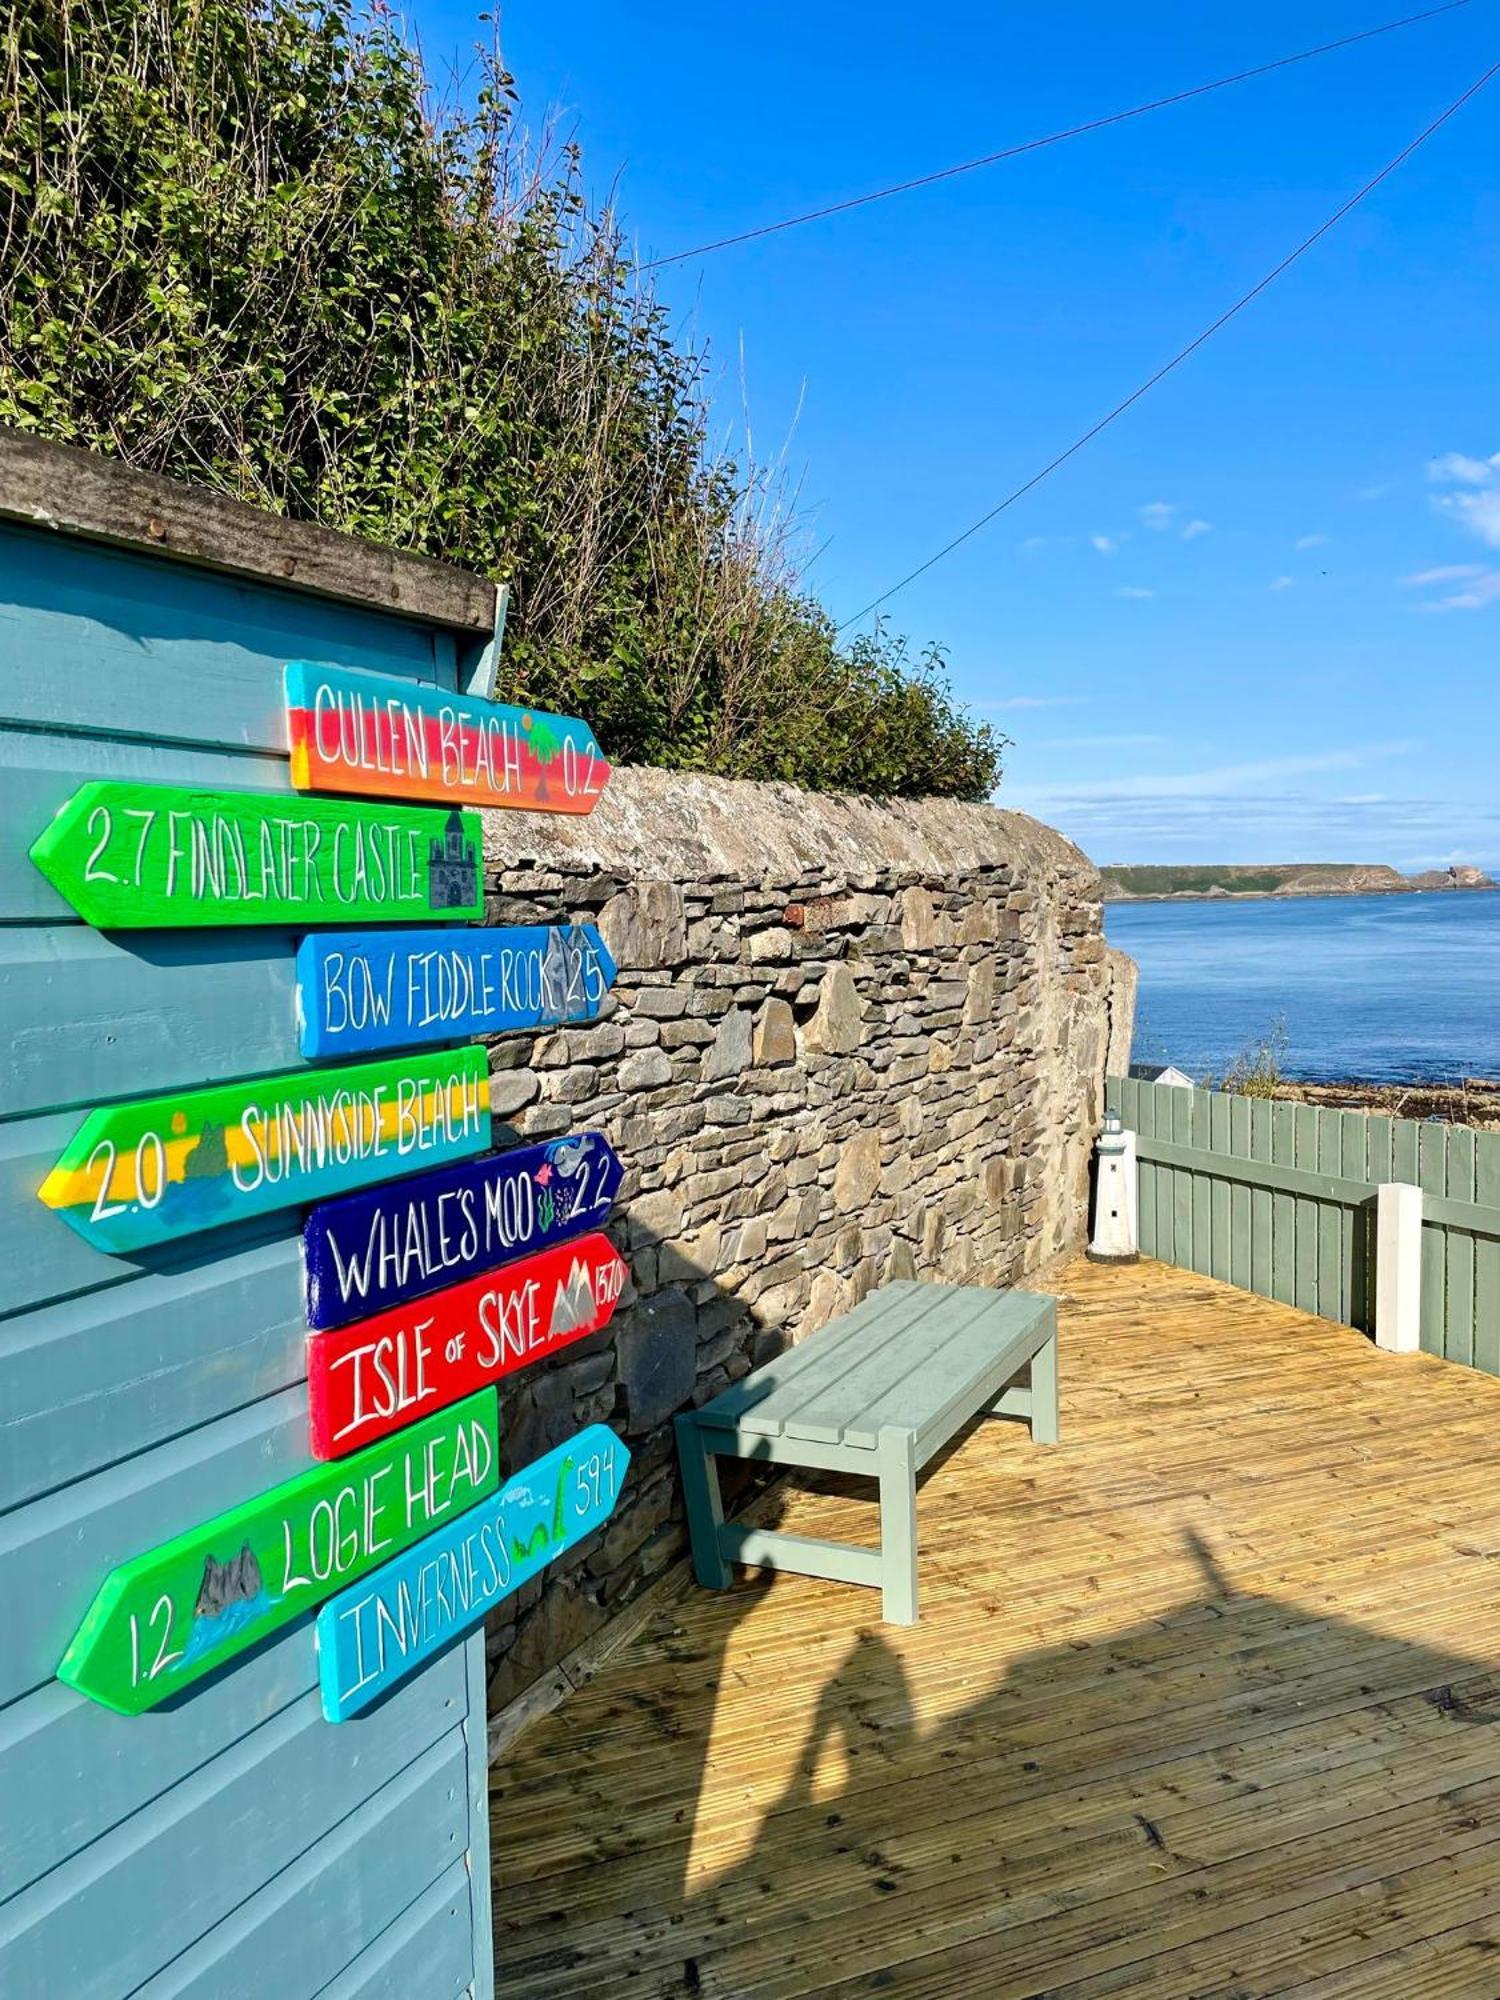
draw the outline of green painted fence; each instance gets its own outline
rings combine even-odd
[[[1408,1182],[1424,1189],[1422,1347],[1435,1354],[1500,1375],[1500,1133],[1112,1077],[1106,1102],[1138,1136],[1140,1249],[1145,1254],[1372,1333],[1375,1301],[1375,1189],[1384,1182]]]

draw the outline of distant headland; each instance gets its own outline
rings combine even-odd
[[[1499,887],[1493,878],[1474,866],[1457,865],[1406,876],[1387,864],[1287,864],[1107,865],[1101,868],[1104,901],[1166,900],[1231,900],[1343,895],[1355,896],[1437,891],[1485,890]]]

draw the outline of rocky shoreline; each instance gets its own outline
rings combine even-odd
[[[1336,1082],[1332,1083],[1301,1083],[1283,1079],[1273,1093],[1278,1098],[1334,1108],[1359,1110],[1421,1121],[1433,1120],[1462,1124],[1485,1131],[1500,1131],[1500,1079],[1466,1078],[1453,1084]]]

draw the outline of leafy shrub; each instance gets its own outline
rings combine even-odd
[[[331,0],[13,0],[0,26],[0,421],[512,582],[505,662],[511,698],[583,710],[614,758],[889,793],[985,797],[997,780],[1002,739],[953,705],[936,652],[917,661],[883,628],[847,647],[798,583],[789,518],[764,474],[709,450],[704,357],[673,340],[664,308],[631,274],[612,212],[587,206],[575,149],[530,148],[516,136],[512,79],[491,61],[470,109],[434,110],[419,58],[384,9],[353,18]]]

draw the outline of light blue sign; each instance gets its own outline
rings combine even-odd
[[[592,1425],[527,1467],[492,1496],[321,1607],[316,1626],[322,1705],[326,1719],[337,1723],[361,1711],[423,1661],[482,1620],[488,1611],[612,1515],[631,1456],[623,1442],[604,1425]]]
[[[594,926],[577,924],[454,931],[448,928],[307,935],[297,954],[298,1020],[303,1056],[320,1059],[595,1019],[615,977],[616,967]]]

